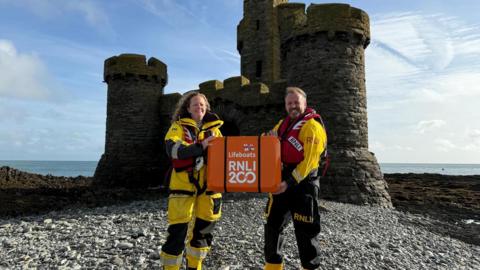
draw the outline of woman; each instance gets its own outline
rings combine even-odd
[[[206,186],[205,175],[204,156],[209,143],[213,138],[222,136],[219,129],[223,122],[214,114],[210,112],[210,106],[205,95],[197,92],[191,92],[183,96],[178,103],[176,110],[172,118],[172,124],[165,138],[167,154],[171,158],[173,166],[169,187],[170,191],[168,202],[168,238],[162,247],[161,258],[164,269],[180,269],[185,242],[190,221],[194,223],[192,231],[189,235],[186,251],[188,269],[201,269],[203,260],[209,252],[212,240],[212,233],[215,223],[221,217],[221,193],[215,193],[208,190]]]

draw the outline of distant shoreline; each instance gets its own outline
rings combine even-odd
[[[0,160],[0,166],[8,166],[23,171],[36,174],[70,177],[82,176],[87,177],[93,176],[98,163],[97,161],[64,161],[26,160]],[[408,173],[413,173],[420,174],[427,173],[456,176],[459,175],[465,176],[474,175],[480,175],[480,164],[468,164],[426,163],[380,163],[381,171],[385,174]]]

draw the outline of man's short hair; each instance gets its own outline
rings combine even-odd
[[[286,90],[285,94],[285,98],[290,94],[299,94],[305,98],[306,100],[307,96],[306,94],[301,88],[297,87],[287,87]]]

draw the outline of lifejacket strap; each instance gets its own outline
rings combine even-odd
[[[197,195],[199,195],[205,192],[206,190],[206,185],[205,183],[203,187],[200,186],[199,179],[196,179],[193,174],[194,173],[193,170],[189,170],[191,171],[188,171],[188,176],[190,183],[191,183],[196,187],[197,191]],[[199,173],[200,175],[200,172]]]
[[[172,160],[173,159],[178,159],[178,150],[182,143],[181,141],[177,141],[172,148],[171,153]]]

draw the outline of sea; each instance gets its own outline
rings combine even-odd
[[[16,160],[0,160],[0,166],[9,166],[27,172],[47,175],[75,177],[80,175],[85,176],[93,176],[98,162],[96,161],[38,161]],[[447,175],[480,175],[480,164],[441,164],[419,163],[380,163],[380,166],[383,173],[433,173]]]

